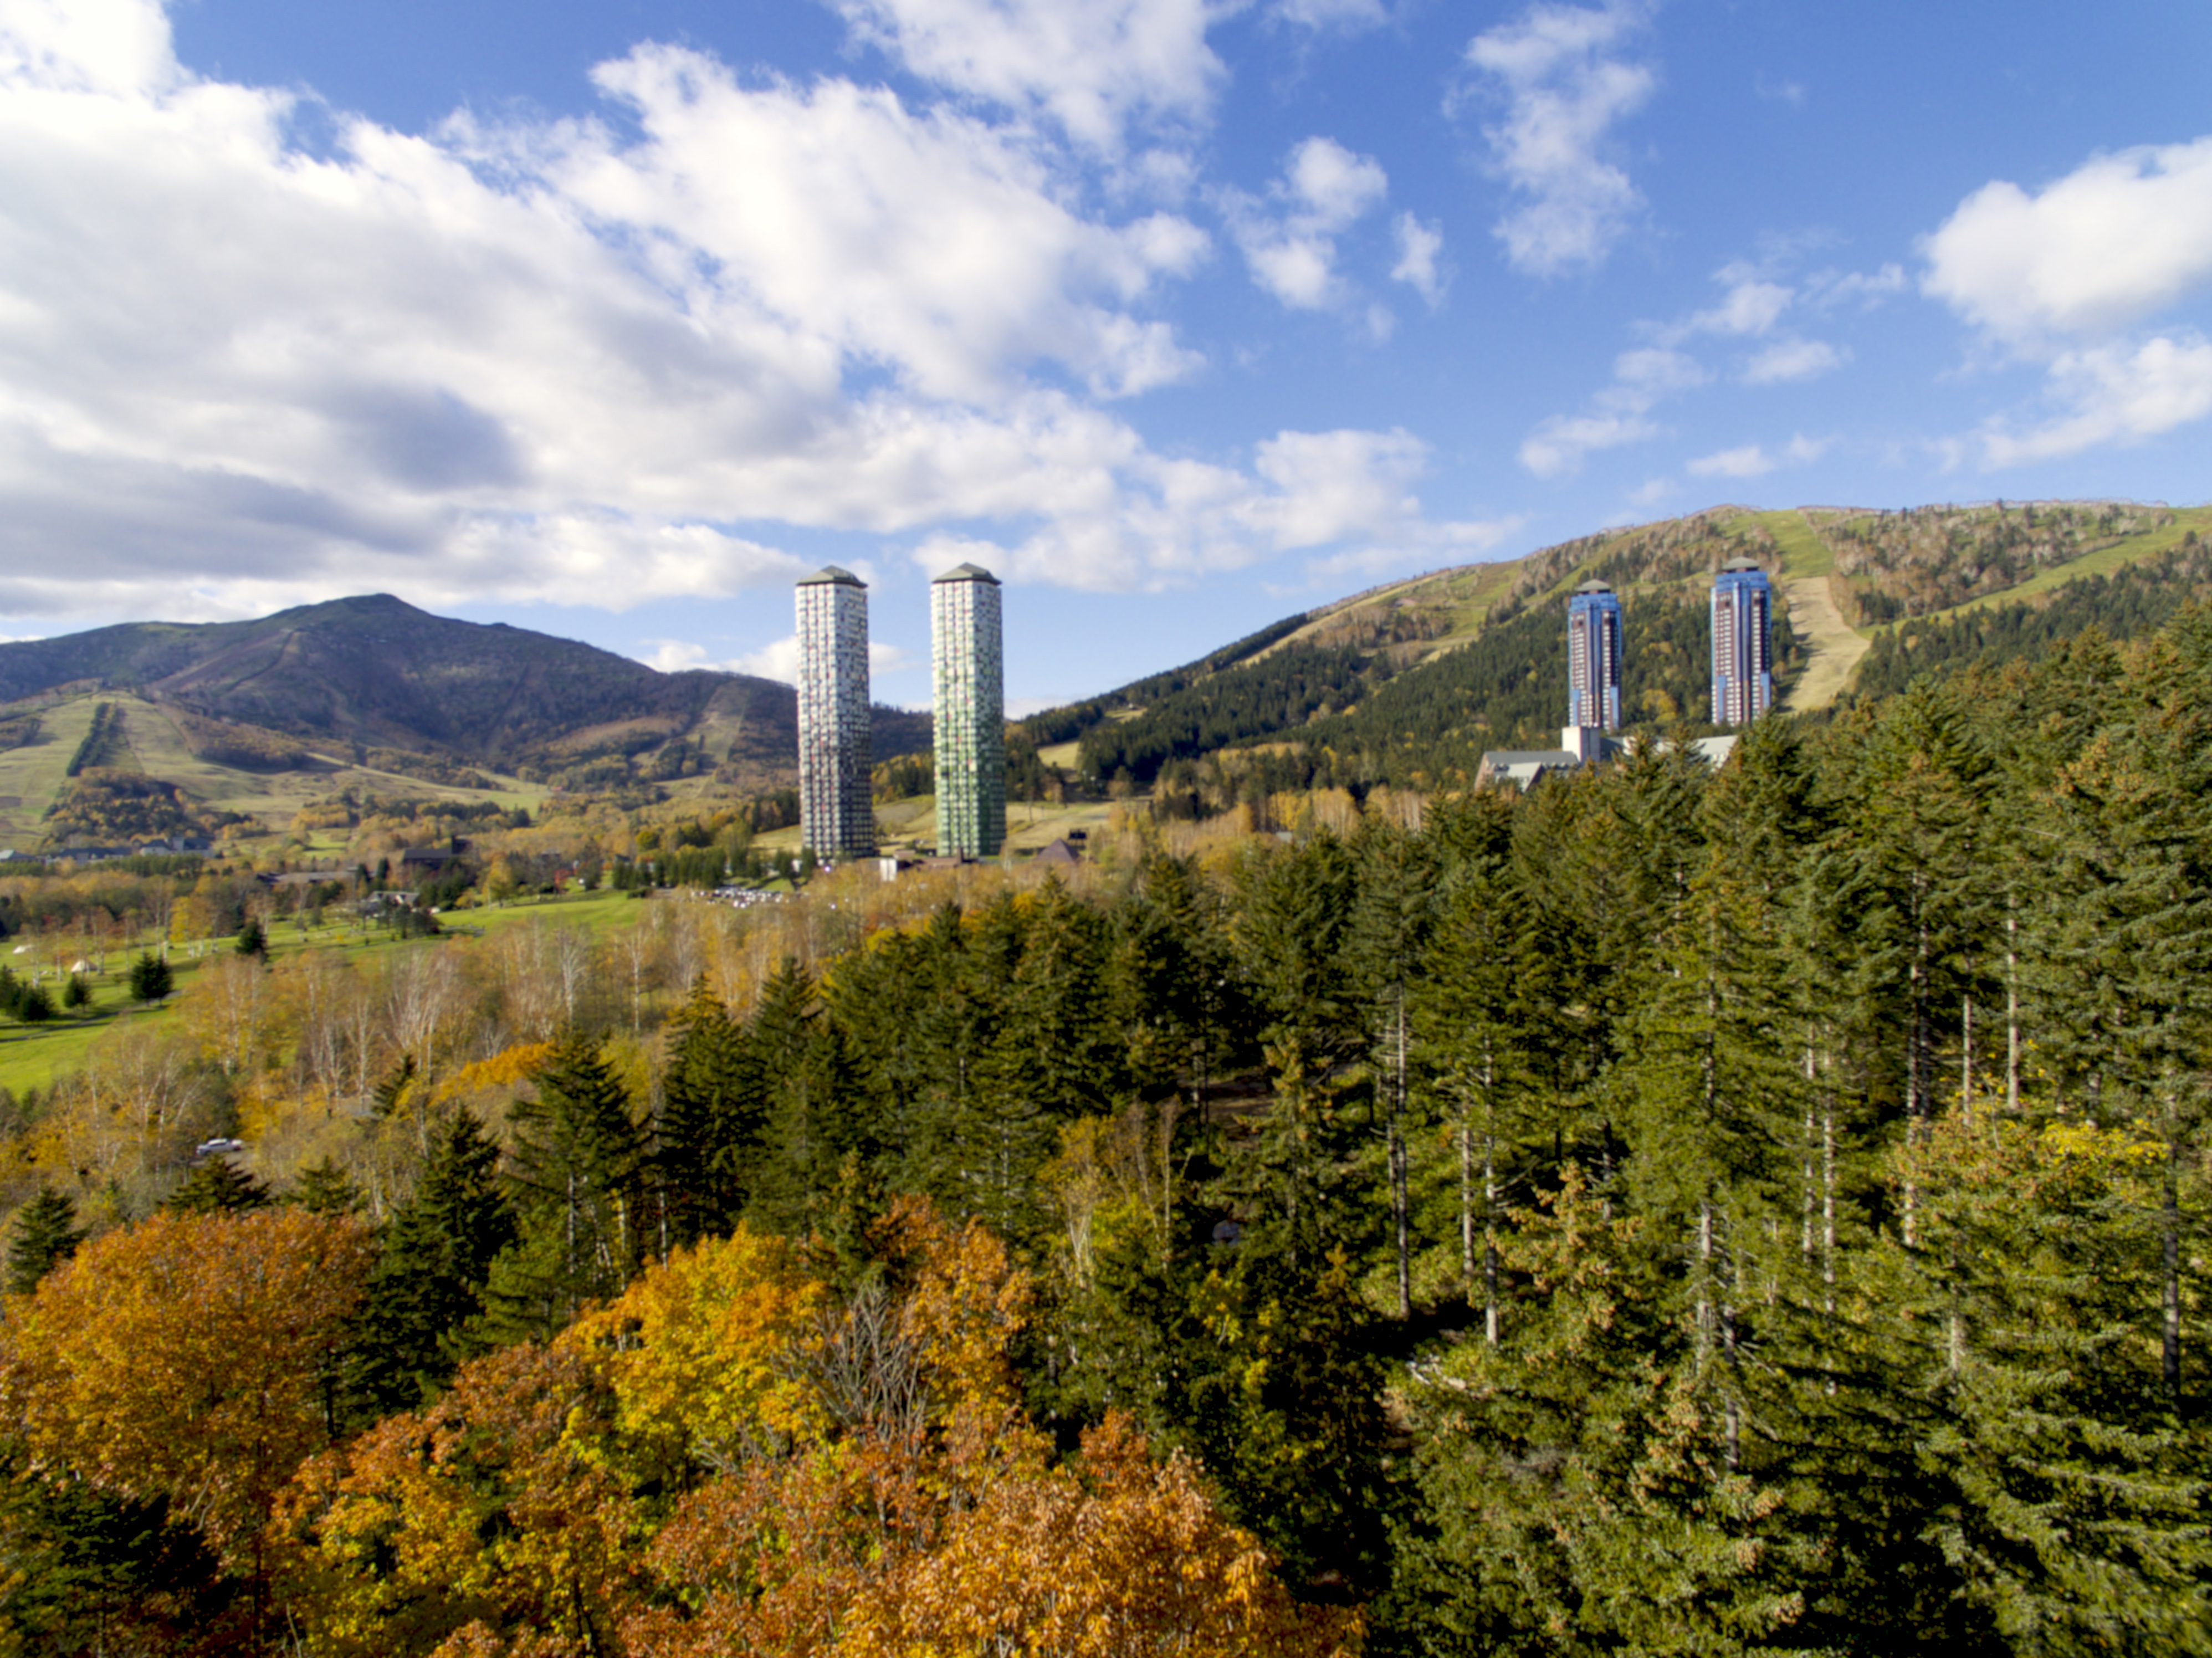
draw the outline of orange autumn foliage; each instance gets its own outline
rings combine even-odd
[[[954,1227],[923,1198],[897,1198],[875,1233],[880,1253],[905,1267],[913,1284],[905,1303],[904,1323],[921,1347],[941,1415],[964,1407],[988,1412],[1009,1408],[1018,1395],[1008,1350],[1024,1323],[1033,1293],[1033,1281],[1013,1260],[1003,1242],[974,1218]]]
[[[1354,1658],[1362,1631],[1356,1612],[1297,1605],[1274,1576],[1266,1550],[1216,1510],[1186,1459],[1156,1463],[1124,1419],[1112,1418],[1086,1436],[1079,1463],[1048,1469],[1042,1436],[1019,1426],[988,1441],[957,1436],[936,1455],[915,1458],[892,1443],[867,1438],[715,1482],[685,1502],[653,1547],[652,1564],[678,1604],[636,1612],[621,1628],[634,1658],[977,1658],[1011,1652],[1045,1658],[1136,1658],[1179,1653],[1215,1658]]]
[[[1349,1658],[1359,1647],[1356,1614],[1298,1606],[1279,1582],[1265,1550],[1216,1510],[1187,1460],[1153,1462],[1142,1439],[1117,1418],[1086,1437],[1081,1459],[1055,1467],[1051,1442],[1024,1417],[1007,1350],[1026,1315],[1030,1281],[994,1236],[913,1199],[896,1203],[873,1239],[882,1266],[841,1305],[800,1267],[800,1247],[743,1230],[671,1257],[546,1347],[524,1346],[471,1362],[437,1405],[386,1422],[303,1468],[279,1515],[292,1553],[285,1582],[303,1649],[328,1658],[557,1658],[619,1650],[633,1658],[933,1658],[1017,1653],[1063,1658],[1184,1653],[1231,1658]]]
[[[1206,1655],[1208,1658],[1347,1658],[1359,1649],[1360,1624],[1356,1612],[1297,1605],[1274,1576],[1267,1551],[1216,1510],[1190,1463],[1179,1454],[1156,1463],[1127,1419],[1115,1415],[1084,1436],[1082,1460],[1047,1472],[1022,1467],[986,1484],[975,1503],[953,1511],[940,1546],[910,1556],[856,1597],[833,1650],[847,1658],[894,1652],[909,1658],[957,1658],[1011,1652],[1069,1658],[1133,1658],[1165,1654]]]
[[[33,1296],[11,1300],[0,1365],[0,1406],[40,1467],[66,1467],[98,1488],[134,1499],[167,1497],[173,1515],[196,1524],[235,1570],[257,1544],[276,1493],[307,1455],[326,1442],[328,1367],[372,1258],[368,1236],[355,1219],[278,1209],[240,1214],[160,1215],[95,1240],[42,1281]]]

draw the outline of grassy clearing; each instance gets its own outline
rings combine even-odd
[[[1107,829],[1116,803],[1093,802],[1060,806],[1047,804],[1009,804],[1007,848],[1018,853],[1034,851],[1079,828],[1094,835]]]
[[[81,1066],[88,1049],[105,1032],[125,1022],[173,1022],[173,1002],[152,1008],[131,1002],[127,986],[128,956],[112,951],[109,959],[118,970],[86,980],[94,999],[87,1009],[58,1012],[52,1021],[38,1024],[0,1023],[0,1087],[19,1093],[28,1088],[44,1089]],[[188,982],[197,963],[179,956],[172,962],[179,990]],[[46,982],[58,1003],[60,989],[51,975]]]
[[[637,922],[641,905],[623,891],[601,890],[525,898],[504,906],[484,906],[441,914],[441,921],[451,929],[480,929],[487,939],[518,926],[538,923],[583,928],[599,941]]]
[[[172,947],[169,959],[175,981],[169,1003],[151,1008],[131,1003],[126,981],[133,951],[112,950],[107,957],[112,971],[87,979],[94,998],[89,1009],[58,1014],[52,1022],[29,1025],[0,1020],[0,1087],[18,1092],[28,1088],[45,1089],[82,1066],[88,1050],[106,1032],[126,1022],[176,1023],[178,1004],[203,966],[230,954],[234,944],[226,938],[192,947]],[[453,928],[480,928],[486,941],[514,926],[532,924],[582,926],[600,942],[639,921],[643,907],[621,892],[599,892],[526,900],[509,906],[457,912],[445,918]],[[382,928],[356,929],[349,925],[327,926],[305,932],[280,920],[268,931],[272,965],[307,950],[341,950],[357,962],[396,951],[440,947],[470,948],[480,940],[456,931],[449,941],[404,939]],[[57,983],[49,974],[47,987],[59,996]]]
[[[304,769],[262,773],[221,765],[194,756],[179,728],[160,705],[128,692],[106,692],[78,697],[39,711],[41,734],[33,745],[0,754],[0,843],[27,850],[44,836],[43,818],[67,780],[64,770],[88,729],[98,702],[112,701],[123,712],[126,738],[136,762],[148,775],[180,786],[191,799],[207,805],[252,816],[270,830],[285,831],[302,806],[352,787],[382,796],[471,803],[492,801],[505,810],[543,811],[544,787],[487,772],[491,789],[467,789],[424,781],[396,773],[354,765],[338,755],[311,753],[313,765]],[[339,849],[319,834],[317,847]]]
[[[40,822],[66,780],[64,772],[90,726],[95,702],[89,697],[39,710],[40,726],[38,738],[31,745],[0,753],[0,841],[21,850],[29,849],[44,836]]]
[[[1757,512],[1729,522],[1729,530],[1747,522],[1758,525],[1771,535],[1783,556],[1782,574],[1785,580],[1825,579],[1834,568],[1834,553],[1797,509]]]

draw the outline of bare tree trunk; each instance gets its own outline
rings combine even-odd
[[[1815,1056],[1812,1043],[1808,1041],[1803,1057],[1803,1070],[1808,1086],[1802,1136],[1801,1259],[1806,1272],[1811,1272],[1814,1254],[1815,1175],[1814,1171],[1815,1106],[1814,1092],[1815,1081]]]
[[[1963,1121],[1972,1120],[1974,1084],[1973,1008],[1972,999],[1969,995],[1962,1000],[1961,1094],[1961,1113]]]
[[[1734,1303],[1741,1297],[1741,1252],[1732,1242],[1728,1252],[1729,1289],[1723,1297],[1720,1309],[1723,1354],[1728,1371],[1725,1398],[1726,1465],[1731,1472],[1739,1467],[1741,1450],[1741,1406],[1735,1386],[1739,1359]]]
[[[1711,1265],[1714,1248],[1712,1206],[1709,1197],[1699,1203],[1698,1226],[1698,1279],[1695,1308],[1695,1322],[1698,1357],[1700,1369],[1710,1355],[1713,1324],[1711,1298]]]
[[[1499,1255],[1497,1243],[1496,1212],[1495,1135],[1486,1133],[1484,1159],[1485,1209],[1486,1217],[1484,1264],[1486,1308],[1486,1339],[1493,1349],[1498,1343],[1500,1312],[1498,1297]]]
[[[2008,894],[2007,922],[2007,1017],[2008,1020],[2005,1105],[2008,1113],[2016,1113],[2019,1108],[2019,1084],[2021,1041],[2017,971],[2017,917],[2010,912],[2011,899]]]
[[[1906,1095],[1906,1142],[1908,1151],[1902,1198],[1902,1238],[1907,1249],[1916,1243],[1918,1190],[1911,1153],[1918,1145],[1926,1111],[1929,944],[1927,926],[1923,919],[1917,926],[1914,954],[1910,969],[1911,997],[1908,1036]],[[1916,900],[1923,878],[1915,875]]]
[[[1394,1072],[1389,1142],[1396,1254],[1398,1315],[1402,1320],[1410,1319],[1410,1210],[1408,1161],[1404,1133],[1404,1118],[1407,1101],[1407,1034],[1405,998],[1401,990],[1396,999],[1394,1035]]]
[[[1462,1248],[1462,1282],[1471,1285],[1474,1278],[1473,1199],[1474,1166],[1472,1104],[1463,1097],[1457,1137],[1459,1160],[1459,1229]]]

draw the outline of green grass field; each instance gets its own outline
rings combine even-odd
[[[28,1088],[45,1089],[82,1066],[88,1049],[105,1033],[124,1022],[176,1022],[177,1005],[201,967],[232,951],[228,939],[207,942],[197,956],[190,946],[172,946],[169,957],[175,981],[168,1003],[151,1008],[131,1004],[126,982],[131,952],[110,951],[107,974],[88,979],[94,998],[88,1009],[58,1013],[51,1022],[31,1025],[0,1018],[0,1087],[19,1093]],[[638,921],[643,906],[621,892],[601,892],[525,900],[505,907],[456,911],[444,917],[450,941],[403,939],[382,928],[331,925],[303,932],[287,921],[274,922],[268,933],[272,966],[306,950],[339,950],[357,961],[397,950],[445,947],[465,949],[515,926],[535,924],[582,926],[600,942]],[[50,974],[47,987],[59,993]]]

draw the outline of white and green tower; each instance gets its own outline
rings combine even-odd
[[[937,849],[939,854],[985,858],[997,855],[1006,835],[1000,586],[994,575],[973,563],[964,563],[937,578],[932,586],[933,648]]]
[[[872,793],[866,586],[851,573],[832,565],[796,584],[799,657],[798,699],[802,842],[819,858],[832,859],[866,855],[876,848]]]

